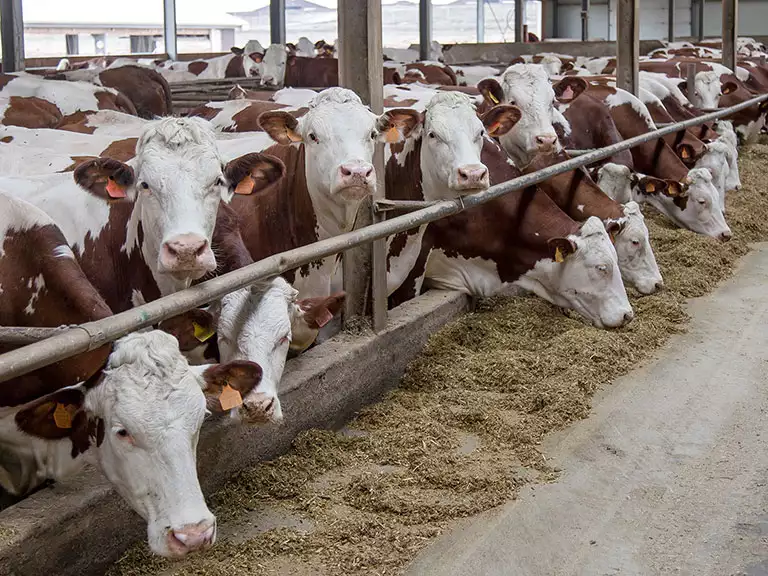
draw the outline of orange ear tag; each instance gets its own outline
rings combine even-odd
[[[655,184],[651,182],[649,182],[646,186],[646,192],[650,193],[654,193],[656,190]]]
[[[106,190],[109,196],[115,199],[126,198],[126,192],[124,187],[119,184],[113,179],[109,178],[107,181]]]
[[[561,263],[564,261],[564,257],[560,248],[558,247],[555,252],[555,260],[557,263]]]
[[[496,121],[498,122],[493,123],[488,129],[488,133],[489,135],[494,136],[496,132],[501,126],[501,122]]]
[[[326,308],[324,308],[319,318],[317,319],[317,323],[320,328],[324,327],[327,323],[331,321],[334,315]]]
[[[202,326],[196,322],[193,322],[192,325],[193,325],[194,335],[197,340],[201,342],[205,342],[211,338],[216,332],[210,328],[207,328]]]
[[[240,181],[235,189],[234,193],[242,195],[248,195],[252,193],[254,185],[254,181],[253,177],[249,174]]]
[[[400,133],[396,127],[393,126],[387,130],[385,134],[385,142],[392,144],[399,142],[401,138]]]
[[[681,152],[681,156],[683,159],[687,159],[689,156],[689,154],[686,148],[683,148]]]
[[[64,404],[58,403],[57,404],[53,414],[54,421],[57,427],[63,429],[68,429],[72,428],[72,417],[67,407]]]
[[[224,387],[219,397],[219,401],[223,410],[227,411],[240,406],[243,404],[242,398],[240,392],[233,388],[228,384],[224,386]]]

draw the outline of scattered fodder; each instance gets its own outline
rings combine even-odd
[[[496,298],[480,303],[477,309],[440,330],[410,367],[400,387],[381,402],[366,409],[350,425],[358,434],[309,431],[295,440],[292,452],[240,474],[212,497],[212,505],[221,523],[222,537],[212,551],[174,564],[151,556],[144,545],[134,548],[110,570],[113,576],[177,575],[232,576],[251,574],[310,575],[396,574],[454,519],[476,514],[512,499],[523,484],[556,477],[538,448],[545,435],[589,414],[591,397],[598,388],[642,363],[672,335],[686,329],[685,299],[708,293],[733,272],[739,258],[749,250],[748,243],[768,239],[768,188],[763,175],[768,165],[768,146],[756,145],[741,153],[742,191],[728,195],[728,217],[735,239],[725,244],[674,227],[648,209],[646,214],[654,249],[665,280],[665,289],[656,295],[631,298],[637,316],[629,326],[618,330],[597,330],[535,297]],[[265,507],[312,520],[312,530],[277,528],[243,539],[238,530]]]

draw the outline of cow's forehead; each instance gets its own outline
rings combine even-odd
[[[542,65],[528,64],[516,64],[507,69],[503,76],[503,87],[506,94],[513,94],[518,98],[523,97],[527,100],[532,100],[535,96],[539,97],[544,94],[555,96],[549,80],[548,76]]]
[[[319,130],[325,133],[336,133],[340,131],[368,131],[373,128],[377,117],[367,108],[360,103],[350,102],[342,103],[328,102],[310,109],[305,116],[300,119],[300,126],[303,131]]]
[[[437,95],[427,104],[425,114],[425,124],[428,126],[441,127],[445,128],[450,126],[459,122],[465,127],[468,125],[480,125],[481,123],[477,115],[474,105],[469,97],[461,93],[446,92]],[[467,136],[474,136],[472,133]]]

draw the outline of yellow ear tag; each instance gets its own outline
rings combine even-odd
[[[681,156],[683,159],[687,159],[689,156],[689,152],[688,154],[687,148],[683,148],[681,152]]]
[[[499,100],[489,91],[488,93],[487,91],[488,96],[493,103],[495,104],[499,104]]]
[[[201,342],[204,342],[210,339],[215,333],[214,329],[204,327],[196,322],[193,322],[194,335],[197,340]]]
[[[650,193],[654,193],[656,191],[655,184],[651,182],[648,182],[646,186],[646,192]]]
[[[560,248],[558,247],[557,246],[555,253],[555,260],[557,263],[561,263],[564,261],[564,257]]]
[[[227,411],[240,406],[243,404],[242,398],[240,392],[233,388],[228,384],[224,386],[224,387],[219,397],[219,401],[223,410]]]
[[[67,407],[64,404],[58,403],[57,404],[53,414],[54,421],[57,427],[63,429],[68,429],[72,428],[72,417]]]
[[[392,144],[396,143],[400,141],[401,137],[399,130],[394,126],[392,126],[386,131],[385,136],[385,142]]]

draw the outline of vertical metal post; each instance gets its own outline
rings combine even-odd
[[[668,42],[674,42],[675,38],[675,0],[668,0]]]
[[[589,22],[588,20],[589,16],[590,0],[582,0],[581,5],[581,37],[582,41],[587,41],[589,37]]]
[[[286,28],[285,5],[285,0],[270,0],[270,40],[272,44],[285,44],[286,40]]]
[[[523,26],[525,22],[525,0],[515,0],[514,8],[515,12],[515,42],[524,42]]]
[[[383,110],[383,72],[381,0],[338,0],[339,58],[340,85],[355,91],[374,113],[381,114]],[[377,332],[385,327],[387,316],[386,240],[378,240],[371,245],[363,246],[346,251],[343,256],[343,273],[344,289],[347,294],[344,321],[347,326],[353,318],[366,315],[370,302],[373,315],[373,327]],[[374,157],[374,166],[377,177],[377,198],[385,198],[384,179],[384,154],[383,145],[377,145]],[[373,223],[372,201],[366,200],[359,208],[356,221],[356,229]]]
[[[705,3],[706,0],[698,0],[698,31],[697,36],[699,41],[704,40],[704,25]]]
[[[419,7],[419,28],[420,34],[419,38],[420,54],[420,60],[429,60],[430,46],[432,39],[432,9],[431,0],[420,0]]]
[[[618,87],[638,95],[639,83],[639,0],[617,0],[617,69],[616,74]]]
[[[485,11],[484,13],[485,5],[485,0],[476,0],[476,43],[484,43],[484,32],[485,28],[484,25]]]
[[[693,102],[693,96],[695,92],[695,88],[696,66],[694,63],[687,64],[686,77],[686,84],[688,96],[688,99]]]
[[[723,0],[722,5],[722,59],[722,64],[735,72],[736,68],[737,50],[738,26],[738,0]]]
[[[176,0],[163,0],[164,10],[164,40],[165,50],[170,60],[176,60],[178,56],[177,39],[176,4]]]
[[[551,4],[552,14],[552,38],[560,38],[559,27],[559,0],[552,0]]]
[[[23,21],[21,0],[0,0],[0,34],[2,42],[2,72],[8,72],[24,71],[25,67]]]

